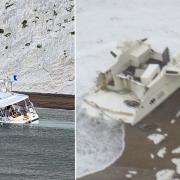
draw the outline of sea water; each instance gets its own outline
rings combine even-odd
[[[74,111],[61,110],[49,109],[37,109],[40,119],[39,125],[23,126],[19,126],[1,127],[0,130],[0,179],[3,180],[57,180],[69,180],[74,179],[74,161],[75,157],[74,148]]]

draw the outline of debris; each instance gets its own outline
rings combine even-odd
[[[0,33],[3,34],[4,33],[4,29],[0,29]]]
[[[176,173],[180,175],[180,158],[174,158],[171,160],[176,166]]]
[[[57,13],[54,9],[54,16],[57,16]]]
[[[137,171],[133,170],[129,170],[128,173],[134,175],[138,174],[137,173]]]
[[[180,109],[176,114],[176,118],[178,118],[180,115]]]
[[[161,134],[155,133],[150,135],[149,134],[148,139],[149,139],[155,143],[153,144],[157,144],[156,145],[163,141],[165,138],[165,136]]]
[[[175,174],[175,171],[170,169],[165,169],[158,171],[156,174],[156,180],[172,180]]]
[[[166,153],[167,148],[165,147],[161,148],[157,153],[157,156],[161,158],[164,158],[164,156],[167,152]]]
[[[179,154],[180,152],[180,146],[175,149],[170,152],[173,154]]]
[[[169,122],[172,124],[174,124],[176,121],[177,120],[173,119]]]
[[[158,132],[162,132],[162,129],[161,128],[157,128],[156,131]]]
[[[155,157],[155,155],[151,153],[150,155],[151,159],[154,159]]]

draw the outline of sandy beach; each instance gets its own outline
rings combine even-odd
[[[80,178],[82,180],[121,180],[130,179],[126,177],[129,170],[137,171],[137,174],[130,178],[134,180],[154,180],[156,172],[162,169],[171,169],[175,170],[176,166],[171,161],[172,158],[180,158],[180,154],[172,154],[171,151],[176,148],[180,145],[179,133],[180,127],[180,118],[175,117],[180,107],[179,96],[180,98],[180,90],[178,90],[163,103],[150,114],[134,127],[129,125],[125,125],[125,149],[121,157],[113,164],[109,167],[102,171]],[[164,141],[157,145],[147,138],[147,136],[154,133],[157,133],[159,127],[162,131],[161,134],[168,134]],[[157,152],[163,147],[167,147],[167,152],[163,158],[158,157]],[[175,118],[175,122],[173,125],[170,121]],[[154,159],[149,155],[154,154]],[[175,177],[180,178],[177,174]]]
[[[70,110],[75,110],[74,95],[55,94],[45,93],[27,92],[26,92],[17,92],[20,93],[29,95],[30,100],[32,101],[35,107],[48,108],[65,109]]]

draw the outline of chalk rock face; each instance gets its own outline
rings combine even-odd
[[[19,80],[13,84],[13,90],[39,92],[57,93],[68,94],[74,94],[74,2],[71,0],[0,0],[0,57],[0,79],[15,73]]]

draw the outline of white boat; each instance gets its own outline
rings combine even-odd
[[[37,113],[34,107],[32,102],[29,100],[29,96],[27,95],[15,93],[9,90],[8,89],[7,87],[10,81],[4,80],[0,81],[4,84],[5,84],[6,88],[4,89],[3,87],[2,90],[0,92],[0,123],[1,125],[6,124],[30,124],[28,123],[38,124],[39,122],[39,118]]]
[[[115,120],[120,120],[124,122],[129,124],[134,125],[140,121],[154,109],[159,105],[180,87],[180,55],[173,58],[170,57],[169,53],[169,49],[167,48],[161,53],[157,52],[151,48],[151,46],[145,42],[146,38],[141,40],[129,41],[125,41],[122,45],[117,47],[115,51],[111,51],[112,56],[117,59],[117,63],[113,64],[107,71],[99,73],[97,80],[97,90],[92,94],[86,97],[82,106],[86,109],[88,114],[95,117],[101,115],[105,118],[111,118]]]

